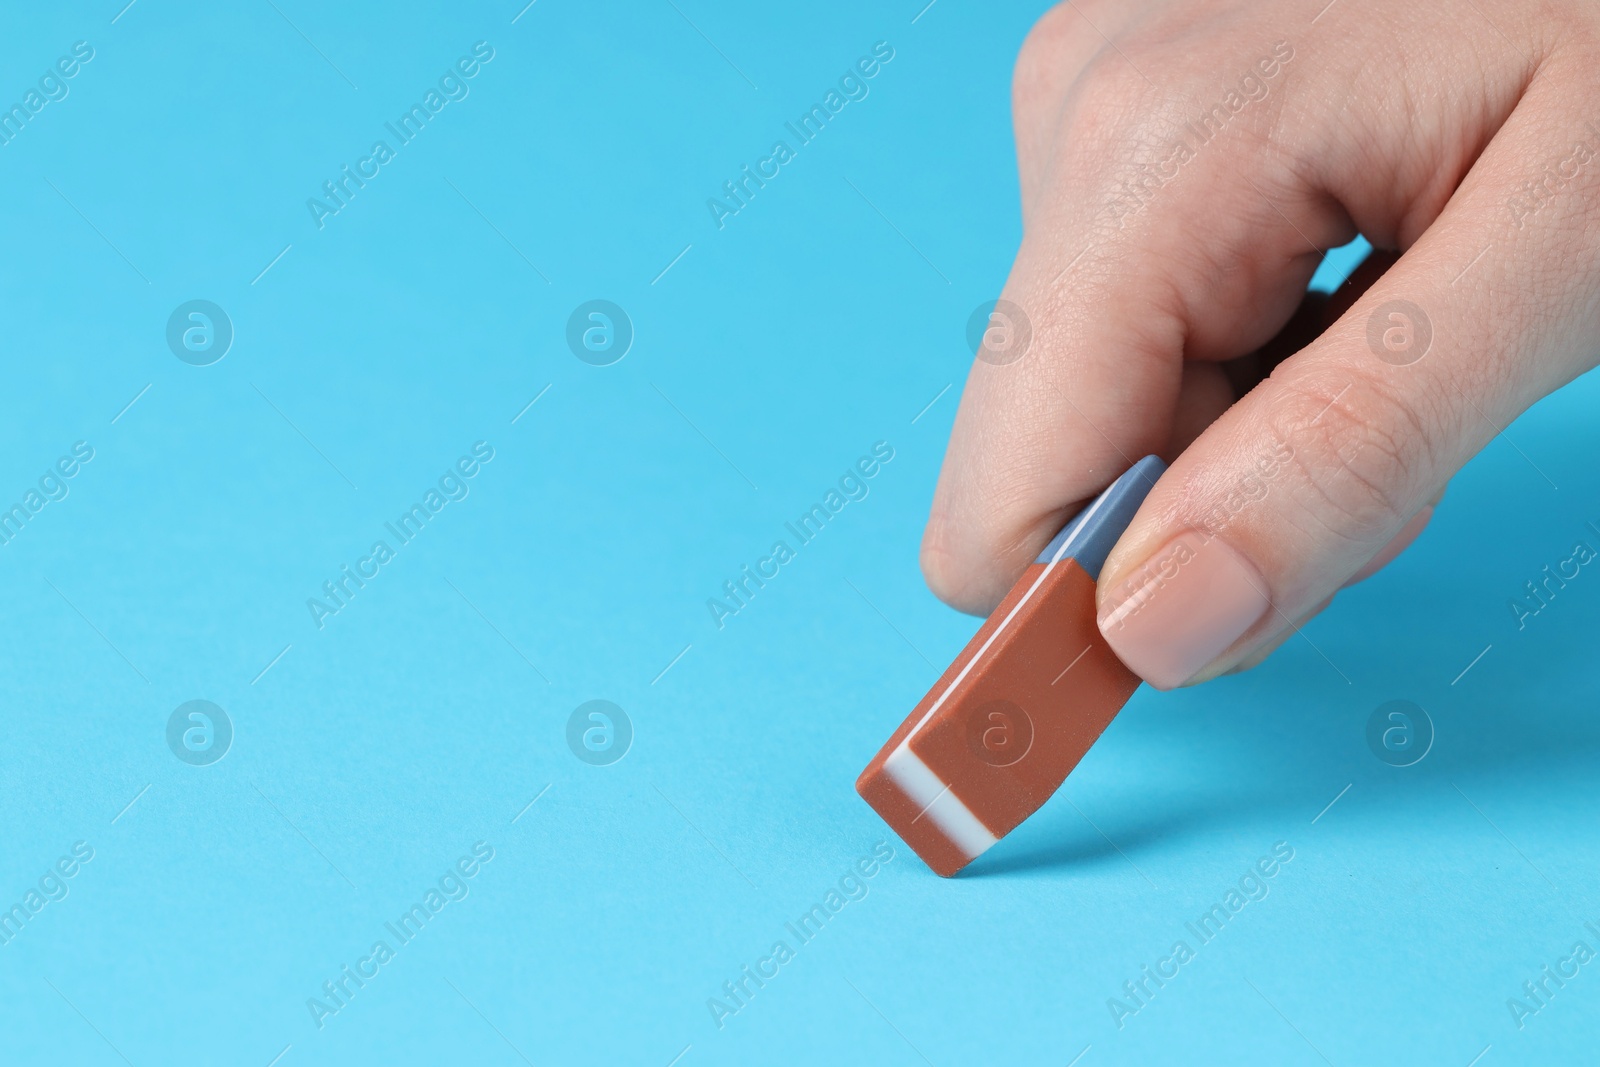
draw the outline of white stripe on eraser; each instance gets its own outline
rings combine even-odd
[[[908,745],[901,744],[884,763],[885,770],[901,791],[922,811],[918,818],[926,818],[957,848],[970,860],[982,854],[998,840],[955,793],[952,786],[942,781]]]

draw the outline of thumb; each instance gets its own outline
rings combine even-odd
[[[1597,325],[1592,250],[1580,252],[1573,237],[1510,247],[1494,212],[1456,205],[1318,340],[1288,360],[1212,425],[1176,460],[1146,500],[1103,568],[1098,594],[1100,631],[1125,665],[1160,689],[1214,678],[1292,634],[1335,590],[1359,577],[1391,541],[1419,528],[1451,475],[1533,401],[1587,368],[1593,358],[1586,341]],[[1540,264],[1571,255],[1582,265],[1555,286],[1564,293],[1539,293]],[[1475,271],[1462,270],[1480,255]]]

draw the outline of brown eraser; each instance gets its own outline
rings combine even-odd
[[[1165,465],[1149,456],[1117,480],[1054,538],[858,778],[857,791],[938,875],[952,876],[1022,822],[1052,795],[1137,688],[1140,680],[1119,661],[1101,635],[1096,621],[1095,584],[1101,565]]]

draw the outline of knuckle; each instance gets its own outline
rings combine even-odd
[[[1050,9],[1034,23],[1022,43],[1013,72],[1013,86],[1030,83],[1056,68],[1060,51],[1085,43],[1082,36],[1087,30],[1070,9],[1070,3],[1063,2]]]
[[[1365,545],[1385,539],[1395,526],[1409,519],[1424,474],[1434,466],[1434,452],[1427,430],[1430,420],[1407,398],[1371,379],[1357,377],[1349,381],[1322,377],[1281,386],[1268,408],[1267,424],[1275,439],[1288,444],[1301,489],[1295,496],[1309,518],[1335,537]]]
[[[1013,87],[1029,82],[1048,66],[1047,52],[1059,32],[1058,27],[1065,12],[1061,5],[1048,11],[1035,22],[1025,37],[1020,47],[1013,71]]]
[[[1012,98],[1014,112],[1036,114],[1059,107],[1065,92],[1079,81],[1088,70],[1099,67],[1099,58],[1107,49],[1107,43],[1083,15],[1074,10],[1071,2],[1064,2],[1048,10],[1032,27],[1020,47],[1012,77]]]
[[[1117,50],[1101,49],[1086,63],[1080,76],[1075,110],[1080,118],[1107,116],[1119,125],[1138,127],[1158,120],[1158,116],[1146,114],[1142,104],[1146,101],[1150,86],[1139,72],[1144,66],[1155,64],[1156,60],[1139,54],[1130,44]]]

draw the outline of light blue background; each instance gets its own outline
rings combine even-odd
[[[1053,801],[960,880],[934,878],[853,793],[854,776],[977,626],[936,602],[920,580],[915,549],[967,363],[966,316],[999,290],[1020,233],[1008,101],[1011,60],[1039,5],[834,3],[789,10],[695,0],[625,3],[481,3],[353,9],[288,0],[209,4],[114,0],[14,12],[0,46],[0,98],[17,98],[78,39],[97,56],[0,154],[7,361],[0,407],[0,498],[11,503],[80,438],[96,457],[0,554],[6,635],[0,905],[17,900],[77,840],[96,855],[0,954],[0,1056],[6,1063],[299,1065],[344,1063],[819,1064],[1443,1063],[1543,1063],[1590,1048],[1600,991],[1589,966],[1519,1033],[1505,1003],[1599,919],[1594,642],[1600,599],[1587,570],[1519,633],[1507,602],[1600,519],[1593,379],[1540,404],[1462,473],[1415,551],[1338,602],[1261,670],[1187,692],[1138,694]],[[896,457],[844,512],[719,633],[704,604],[879,439]],[[497,455],[428,529],[319,632],[305,604],[479,439]],[[896,58],[720,233],[704,203],[880,39]],[[480,39],[496,58],[320,232],[304,204]],[[496,858],[321,1031],[305,1004],[480,839]],[[1280,840],[1295,859],[1121,1031],[1105,1004]],[[882,839],[896,858],[722,1030],[705,1005]],[[1402,771],[1375,760],[1363,738],[1370,711],[1394,697],[1418,701],[1438,725],[1429,757]],[[227,358],[205,369],[180,363],[163,341],[168,313],[192,297],[222,304],[238,332]],[[625,306],[638,336],[620,364],[591,368],[565,348],[567,314],[591,297]],[[227,708],[238,734],[221,763],[191,768],[165,748],[166,717],[196,697]],[[625,707],[637,736],[621,763],[591,768],[565,747],[568,713],[594,697]]]

